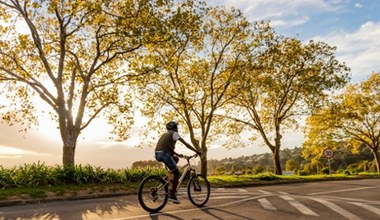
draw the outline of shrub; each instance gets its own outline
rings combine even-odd
[[[59,166],[50,167],[38,162],[39,163],[28,164],[10,169],[5,169],[0,165],[0,188],[4,189],[7,188],[12,188],[20,186],[38,187],[39,186],[64,185],[69,184],[79,185],[84,184],[109,184],[122,183],[139,182],[148,175],[152,175],[153,174],[162,176],[166,174],[166,169],[153,169],[149,168],[137,169],[121,169],[117,170],[111,169],[104,169],[100,167],[94,167],[89,165]]]
[[[246,174],[250,175],[254,174],[253,173],[252,169],[246,169],[245,172]]]
[[[219,175],[224,175],[226,171],[226,168],[224,166],[220,166],[216,168],[216,174]]]
[[[343,174],[346,175],[351,175],[350,171],[348,170],[344,170]]]
[[[358,164],[356,163],[351,163],[353,164],[349,164],[346,168],[346,169],[351,170],[357,170],[358,168]]]
[[[323,169],[322,167],[321,173],[324,174],[329,174],[330,172],[330,171],[329,167],[324,167]]]
[[[1,165],[0,167],[0,188],[2,189],[11,188],[9,187],[14,187],[14,184],[12,180],[12,170],[6,169],[4,169]]]
[[[306,163],[303,169],[303,171],[307,173],[308,175],[313,174],[317,174],[317,166],[313,164],[309,163],[307,165]]]
[[[345,170],[346,169],[340,168],[337,170],[337,173],[344,174]]]
[[[49,181],[49,168],[43,163],[37,162],[39,163],[28,164],[24,164],[24,166],[20,166],[16,169],[13,169],[11,179],[14,185],[17,186],[29,186],[34,187],[44,185],[48,185]]]
[[[258,165],[254,167],[253,172],[255,174],[259,174],[263,172],[264,172],[265,169],[260,165]]]
[[[267,173],[262,173],[257,175],[256,178],[260,180],[265,180],[267,181],[274,180],[278,179],[278,177],[272,173],[271,173],[265,172]]]

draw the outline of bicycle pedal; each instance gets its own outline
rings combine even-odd
[[[174,204],[178,204],[182,203],[178,200],[170,199],[168,200]]]

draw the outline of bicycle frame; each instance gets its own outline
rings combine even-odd
[[[181,171],[182,169],[182,174],[178,181],[177,190],[178,190],[184,179],[187,173],[191,171],[192,170],[193,170],[190,164],[189,160],[188,159],[188,164],[183,165],[180,169]]]
[[[180,187],[182,183],[185,178],[187,173],[193,171],[195,174],[195,169],[192,168],[190,163],[190,159],[194,157],[195,156],[186,156],[184,157],[187,161],[188,162],[178,169],[182,172],[182,173],[178,181],[178,184],[176,189],[177,191]],[[167,179],[165,179],[166,182],[167,183],[160,187],[160,189],[169,183]]]

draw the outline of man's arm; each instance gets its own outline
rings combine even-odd
[[[191,145],[186,142],[183,138],[179,138],[179,139],[186,147],[195,152],[199,154],[201,154],[199,153],[201,152],[196,149]]]

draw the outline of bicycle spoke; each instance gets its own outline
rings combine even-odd
[[[196,175],[191,178],[188,185],[188,195],[191,202],[195,205],[199,207],[202,206],[207,203],[208,200],[210,195],[210,187],[208,182],[206,178],[201,175]]]
[[[139,189],[138,196],[139,201],[141,206],[147,211],[152,212],[156,212],[160,210],[164,207],[167,202],[168,198],[168,188],[166,183],[161,177],[157,176],[149,176],[141,182]]]

